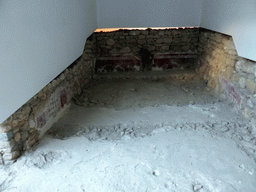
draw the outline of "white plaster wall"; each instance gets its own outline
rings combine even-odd
[[[227,34],[232,35],[239,55],[246,58],[251,59],[256,61],[256,0],[205,0],[202,13],[201,26],[202,27],[220,32]]]
[[[96,4],[95,0],[32,0],[1,0],[0,3],[0,123],[1,123],[32,97],[82,54],[86,39],[97,27],[97,21]]]
[[[203,0],[139,0],[96,0],[97,4],[97,12],[98,28],[111,28],[134,27],[161,27],[196,26],[200,26],[202,5],[203,5]]]

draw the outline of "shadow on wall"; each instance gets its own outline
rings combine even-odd
[[[141,71],[151,71],[152,69],[152,63],[154,55],[147,49],[149,48],[144,47],[143,46],[139,52],[140,57],[141,61]]]

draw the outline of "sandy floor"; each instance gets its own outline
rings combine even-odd
[[[234,112],[232,105],[213,96],[210,91],[206,89],[204,83],[185,84],[177,81],[155,80],[150,79],[138,80],[110,80],[103,79],[92,82],[84,91],[83,95],[76,99],[69,112],[52,127],[34,150],[24,155],[12,167],[1,167],[0,172],[0,191],[39,192],[50,191],[73,192],[172,192],[251,192],[256,191],[256,169],[255,138],[250,134],[252,129],[246,121]]]

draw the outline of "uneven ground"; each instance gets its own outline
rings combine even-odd
[[[73,192],[183,192],[256,192],[256,158],[255,149],[256,139],[251,135],[252,129],[244,119],[235,113],[231,104],[214,97],[211,92],[207,90],[203,82],[185,83],[175,80],[169,81],[157,78],[140,79],[135,80],[129,79],[108,79],[104,78],[93,81],[84,91],[83,95],[76,99],[69,112],[54,125],[48,132],[37,147],[20,158],[13,166],[0,168],[0,191],[39,192],[50,191]]]

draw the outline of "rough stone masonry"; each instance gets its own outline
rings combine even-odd
[[[178,28],[176,29],[154,30],[153,29],[141,30],[121,30],[105,33],[101,32],[92,34],[87,40],[84,51],[82,56],[20,108],[0,125],[0,163],[5,164],[10,164],[21,155],[24,151],[28,150],[39,141],[39,139],[63,113],[69,107],[72,97],[81,93],[83,88],[90,80],[95,71],[95,61],[107,57],[111,57],[118,61],[122,58],[131,61],[126,67],[132,71],[140,70],[141,63],[140,52],[142,48],[146,48],[153,56],[152,65],[155,69],[160,68],[160,70],[175,68],[181,69],[189,67],[189,62],[184,66],[179,65],[179,63],[184,63],[185,59],[190,57],[195,64],[193,67],[197,72],[199,77],[203,78],[209,87],[214,90],[220,97],[232,101],[238,112],[244,116],[250,121],[254,128],[251,132],[252,136],[256,134],[256,114],[255,110],[256,104],[256,62],[245,59],[238,56],[232,37],[227,35],[201,28]],[[163,63],[156,63],[159,56],[168,58],[169,64],[164,66]],[[124,69],[116,67],[111,69],[113,71],[121,71]],[[255,146],[256,141],[251,140],[250,143]]]
[[[96,49],[95,39],[93,38],[87,40],[84,51],[84,54],[52,81],[7,119],[0,125],[0,163],[5,164],[10,164],[25,151],[30,149],[34,145],[36,144],[43,135],[59,117],[61,117],[62,113],[67,110],[70,105],[72,97],[81,93],[82,88],[89,82],[93,74],[94,56]],[[89,49],[89,53],[87,53]]]

